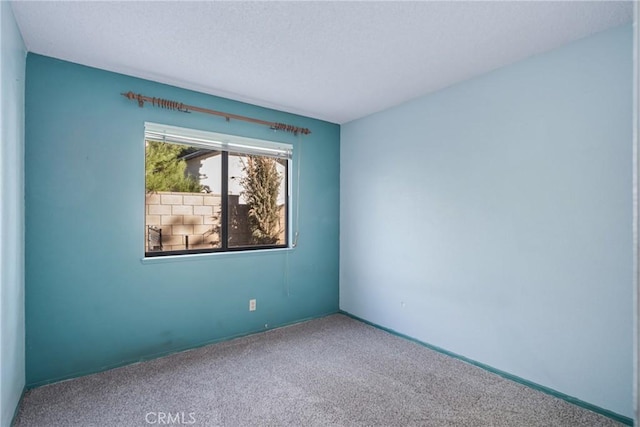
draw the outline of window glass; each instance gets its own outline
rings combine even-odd
[[[229,211],[228,220],[229,233],[228,238],[228,247],[236,247],[282,245],[286,244],[286,225],[287,221],[286,198],[286,162],[272,157],[234,153],[229,153],[228,207]]]
[[[179,255],[195,253],[287,247],[288,241],[289,190],[288,171],[291,148],[282,144],[272,147],[264,140],[252,146],[252,140],[234,137],[234,151],[229,153],[218,134],[198,134],[195,138],[192,131],[181,133],[178,128],[171,128],[169,133],[154,128],[154,132],[146,131],[145,144],[145,256]],[[238,152],[237,147],[242,147],[245,152]]]

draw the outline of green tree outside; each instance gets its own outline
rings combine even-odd
[[[184,155],[191,147],[157,141],[147,141],[145,163],[145,172],[146,192],[153,192],[163,191],[176,192],[202,192],[202,187],[197,179],[192,176],[185,173],[186,167],[186,162],[179,157]]]
[[[244,189],[242,193],[249,207],[248,220],[254,244],[274,244],[278,242],[279,226],[279,211],[277,200],[282,178],[276,167],[277,162],[274,158],[252,155],[247,155],[243,170],[245,174],[240,183]]]

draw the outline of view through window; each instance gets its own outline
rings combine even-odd
[[[292,149],[291,145],[146,123],[145,134],[145,256],[155,256],[288,247],[289,180],[289,165]]]

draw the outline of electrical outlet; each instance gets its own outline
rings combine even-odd
[[[256,309],[256,299],[251,299],[249,302],[249,311],[255,311]]]

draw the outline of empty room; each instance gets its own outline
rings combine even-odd
[[[638,2],[629,1],[499,2],[453,1],[385,2],[280,1],[0,1],[0,427],[197,425],[202,426],[638,426],[638,132]]]

